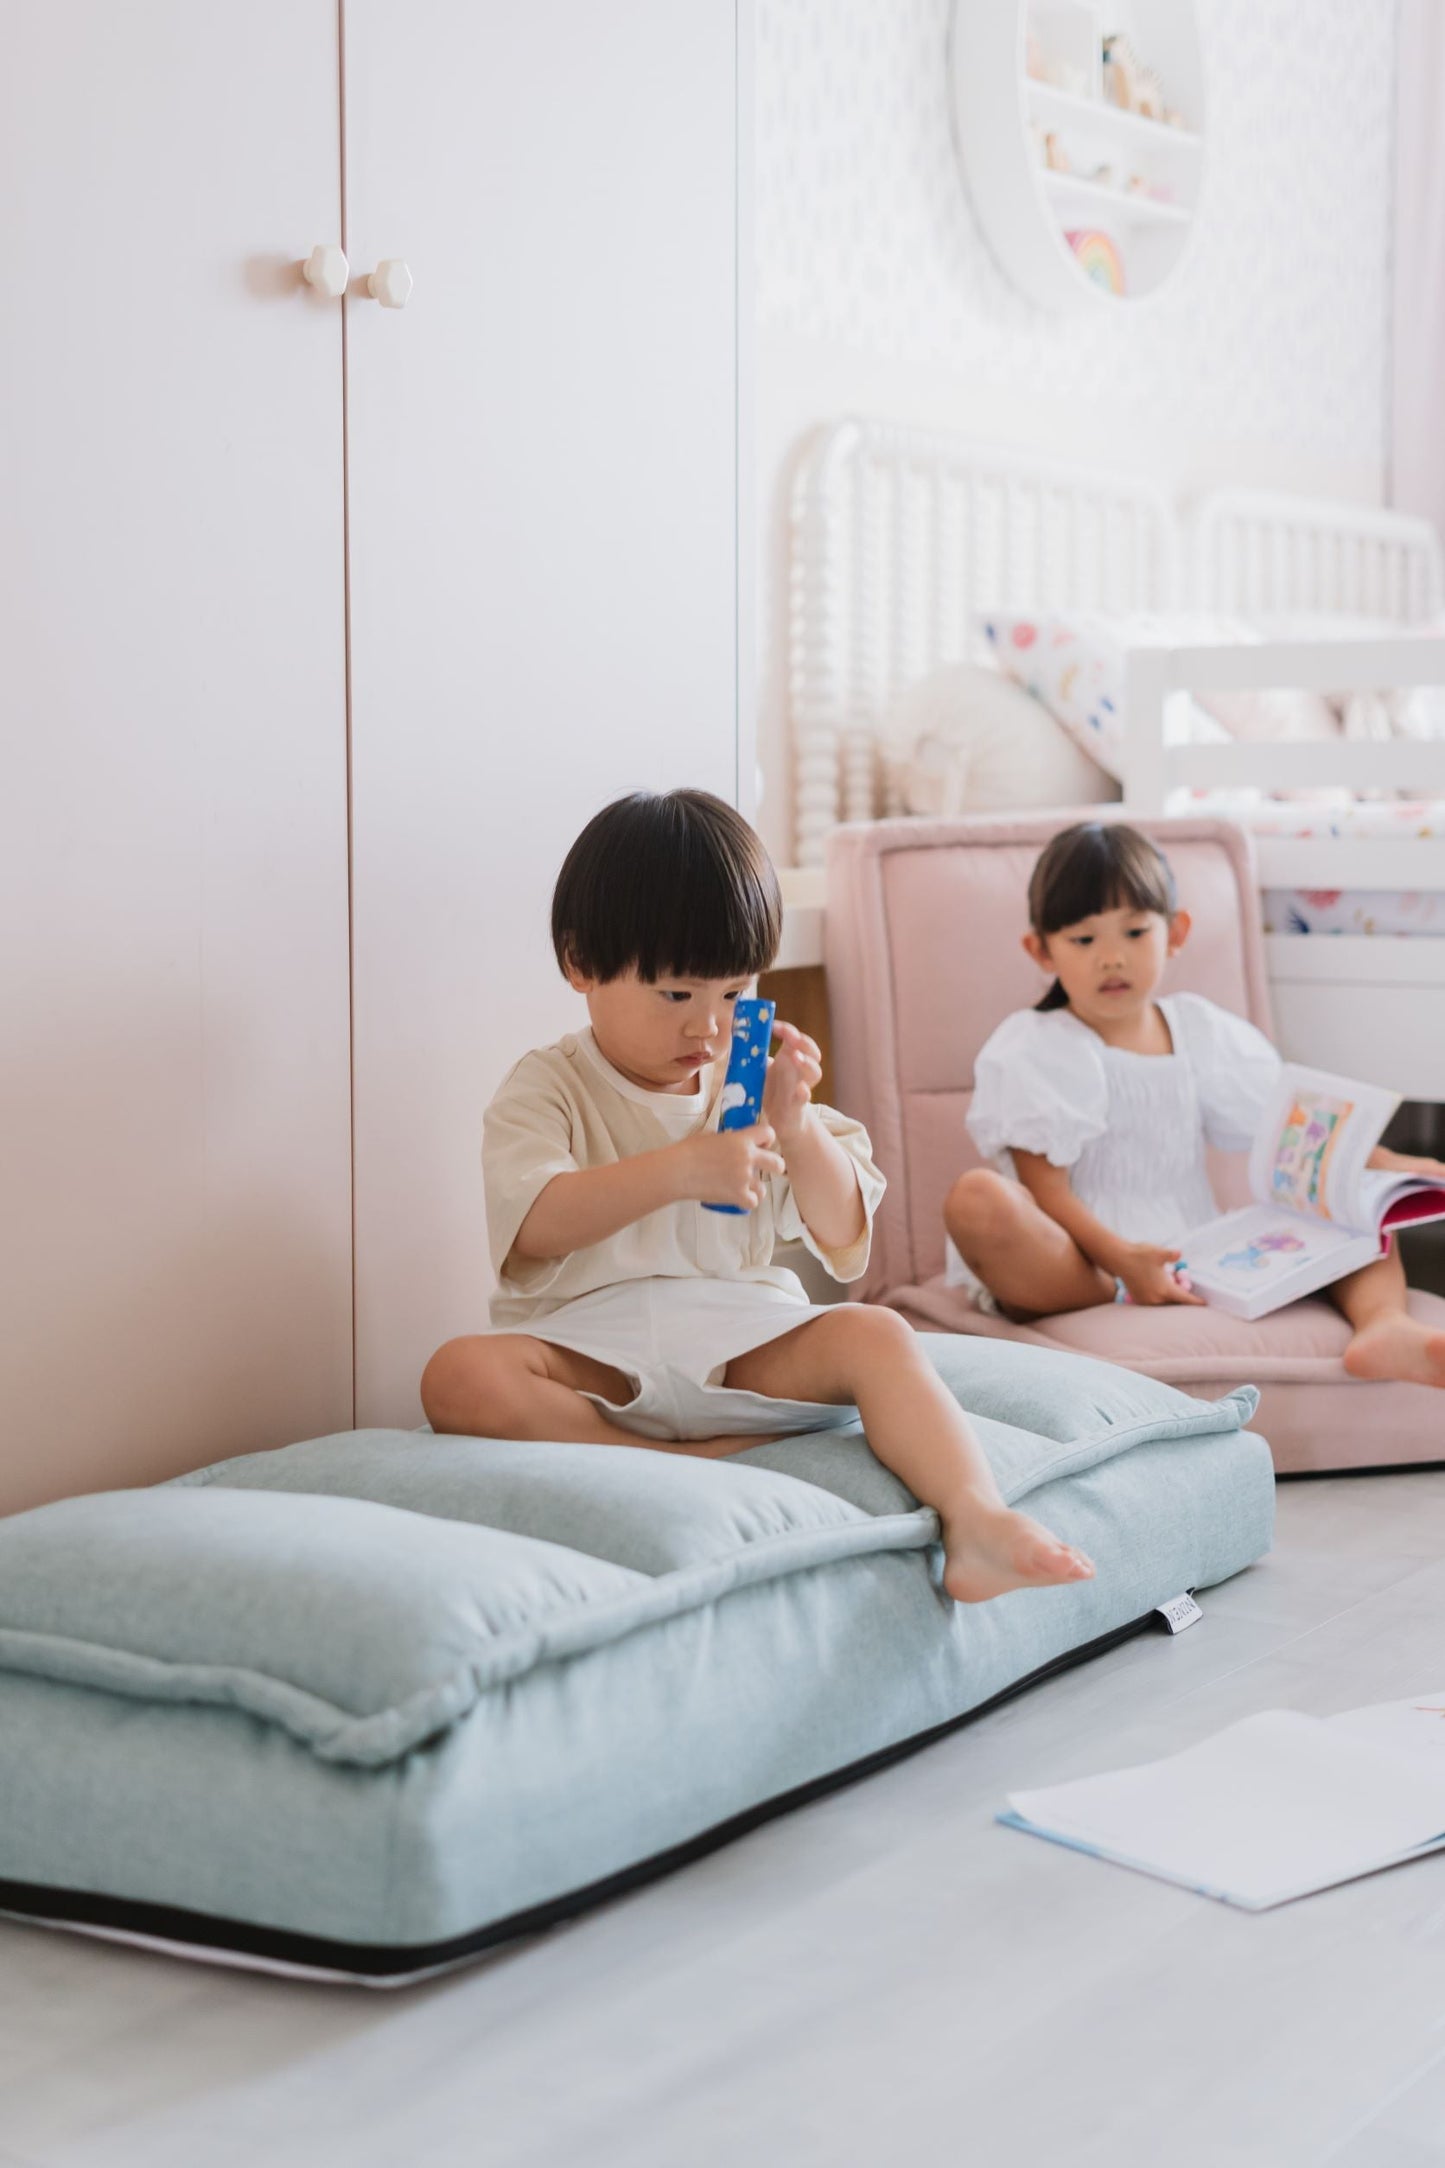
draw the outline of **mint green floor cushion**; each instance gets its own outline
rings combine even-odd
[[[783,1441],[719,1463],[629,1448],[491,1442],[373,1429],[231,1460],[168,1485],[68,1499],[0,1522],[0,1910],[267,1962],[394,1982],[548,1922],[927,1738],[1071,1656],[1115,1639],[1183,1590],[1208,1587],[1260,1557],[1272,1534],[1272,1462],[1263,1441],[1243,1431],[1252,1394],[1204,1404],[1130,1371],[1011,1344],[938,1336],[928,1352],[977,1423],[1006,1494],[1096,1559],[1094,1582],[958,1608],[939,1593],[935,1521],[871,1455],[858,1429]]]

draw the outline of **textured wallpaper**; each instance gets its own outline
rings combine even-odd
[[[1382,470],[1385,462],[1395,20],[1394,0],[1198,0],[1206,73],[1208,161],[1199,227],[1187,259],[1155,302],[1137,312],[1049,315],[1012,288],[1000,272],[972,218],[954,155],[945,54],[951,0],[756,0],[756,291],[759,328],[1077,400],[1146,403],[1156,423],[1186,422],[1192,435],[1258,441]]]

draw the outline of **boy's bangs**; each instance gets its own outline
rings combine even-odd
[[[616,926],[619,948],[631,951],[619,971],[633,964],[643,981],[671,978],[705,980],[748,979],[769,968],[776,953],[781,931],[781,897],[768,894],[765,883],[743,877],[741,871],[705,855],[692,855],[669,867],[656,863],[638,874],[629,885],[629,910]]]
[[[606,982],[634,969],[645,982],[670,977],[704,980],[746,979],[770,968],[781,940],[782,904],[776,873],[760,839],[734,808],[704,792],[684,790],[663,794],[640,793],[605,808],[579,837],[561,871],[553,903],[553,939],[558,959]]]

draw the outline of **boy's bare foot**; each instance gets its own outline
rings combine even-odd
[[[1401,1380],[1445,1388],[1445,1331],[1433,1331],[1404,1312],[1389,1311],[1374,1318],[1354,1335],[1342,1357],[1347,1373],[1357,1378]]]
[[[1002,1506],[977,1507],[944,1523],[945,1565],[942,1583],[947,1594],[960,1603],[981,1602],[1016,1589],[1060,1584],[1093,1578],[1094,1566],[1087,1556],[1066,1544],[1030,1518]]]

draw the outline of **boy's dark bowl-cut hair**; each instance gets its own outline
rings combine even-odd
[[[1043,938],[1105,911],[1121,908],[1173,917],[1178,908],[1175,878],[1164,853],[1140,831],[1122,822],[1083,822],[1059,832],[1048,843],[1035,865],[1029,882],[1028,905],[1031,929]],[[1035,1007],[1047,1011],[1067,1006],[1067,996],[1057,977]]]
[[[589,821],[566,855],[554,892],[550,930],[559,965],[607,983],[634,968],[645,983],[668,975],[705,980],[748,978],[770,967],[779,948],[783,907],[775,869],[757,834],[731,805],[702,790],[681,789],[659,794],[637,792],[611,803]]]

